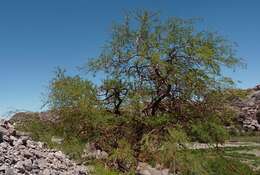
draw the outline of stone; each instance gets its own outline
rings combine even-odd
[[[260,89],[260,85],[256,85],[254,88],[255,91],[259,91]]]
[[[12,168],[7,168],[5,172],[5,175],[14,175],[15,173],[14,174],[14,169]]]
[[[18,163],[13,167],[18,170],[19,173],[25,173],[25,169],[23,165],[23,161],[18,161],[20,162],[16,162]]]
[[[142,175],[172,175],[169,170],[170,169],[164,169],[160,167],[161,168],[156,167],[158,168],[153,168],[153,167],[146,163],[140,162],[138,162],[137,169],[137,174]]]
[[[0,143],[4,142],[3,141],[3,133],[0,132]]]
[[[240,124],[245,131],[259,131],[260,129],[260,115],[259,111],[260,105],[260,85],[257,85],[256,88],[247,90],[250,92],[246,99],[240,99],[240,102],[244,104],[242,107],[234,103],[233,102],[232,106],[236,111],[238,111],[237,120],[238,124]]]
[[[7,165],[3,165],[1,166],[0,167],[0,172],[5,172],[7,169],[8,168]]]
[[[29,153],[29,150],[25,150],[24,152],[23,150],[23,156],[28,159],[33,157],[33,155],[30,151]]]
[[[103,159],[107,159],[108,157],[108,153],[104,151],[97,149],[94,144],[88,143],[87,143],[85,147],[84,152],[82,156],[82,158],[93,159],[99,159],[99,160]]]
[[[52,136],[51,141],[54,143],[58,144],[62,144],[64,140],[64,139],[56,136]]]
[[[8,130],[5,128],[1,126],[0,127],[0,133],[3,135],[8,135]]]
[[[23,165],[24,167],[27,171],[31,171],[33,167],[32,161],[33,160],[27,159],[23,161]]]
[[[0,175],[28,175],[32,174],[46,175],[87,175],[87,168],[82,165],[78,165],[73,161],[68,159],[66,155],[59,151],[47,149],[44,143],[40,142],[36,142],[32,140],[27,136],[23,134],[16,134],[18,133],[10,123],[1,120],[0,123],[1,130],[0,133],[2,133],[2,140],[0,143]],[[102,154],[102,152],[99,153]]]

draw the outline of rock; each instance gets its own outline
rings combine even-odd
[[[169,169],[158,168],[154,168],[148,164],[147,163],[139,162],[137,168],[137,174],[142,175],[172,175],[169,171]]]
[[[28,138],[29,138],[30,134],[25,132],[17,131],[16,132],[16,136],[20,137],[24,136]]]
[[[260,99],[260,92],[256,93],[252,96],[253,99],[254,97],[256,101],[259,101]]]
[[[15,168],[17,172],[21,173],[25,173],[26,171],[23,165],[23,161],[21,161],[17,162],[17,164],[13,167]]]
[[[31,174],[49,175],[87,175],[87,168],[81,165],[77,165],[74,161],[67,159],[69,158],[60,151],[52,150],[45,148],[44,144],[40,142],[36,142],[31,140],[27,135],[17,132],[12,125],[8,122],[0,120],[0,132],[2,135],[0,145],[0,175],[20,175],[22,174],[27,175]]]
[[[25,169],[26,170],[30,172],[33,168],[32,160],[31,159],[27,159],[23,161],[23,165]]]
[[[64,139],[56,136],[52,136],[51,141],[54,143],[58,144],[62,144],[64,140]]]
[[[99,159],[99,160],[103,159],[107,159],[108,157],[108,153],[104,151],[97,149],[94,144],[93,144],[87,143],[89,144],[86,144],[83,155],[82,154],[82,158],[95,159]]]
[[[235,101],[241,101],[239,102],[245,105],[239,105],[235,103],[232,103],[232,107],[234,107],[238,113],[237,121],[242,127],[245,131],[260,131],[260,117],[258,119],[258,116],[260,116],[259,109],[260,109],[260,85],[258,85],[253,89],[248,89],[248,92],[250,92],[246,99],[240,99]]]
[[[260,89],[260,85],[256,85],[254,88],[255,91],[259,91]]]
[[[8,130],[5,128],[1,126],[0,127],[0,133],[3,135],[8,135]]]
[[[5,172],[5,175],[14,175],[15,173],[14,174],[14,169],[12,168],[7,168]]]
[[[28,159],[32,158],[33,156],[34,155],[30,152],[28,151],[30,150],[26,150],[22,152],[23,157],[27,158]]]
[[[2,165],[1,167],[0,165],[0,172],[5,172],[8,167],[6,165]]]
[[[0,132],[0,143],[4,142],[3,141],[3,133]]]
[[[38,167],[42,170],[46,169],[48,166],[47,167],[48,163],[45,159],[39,159],[37,162]]]

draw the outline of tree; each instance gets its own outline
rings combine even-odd
[[[85,135],[86,131],[91,128],[90,126],[94,125],[93,123],[97,120],[99,113],[99,102],[97,98],[97,91],[94,85],[89,81],[82,78],[78,76],[68,76],[65,74],[65,70],[58,68],[55,73],[54,77],[50,83],[49,87],[48,98],[46,104],[51,110],[59,116],[58,128],[63,131],[66,137],[71,136],[75,136]]]
[[[97,94],[96,88],[93,85],[90,81],[82,79],[81,77],[77,76],[72,77],[70,76],[65,75],[65,70],[58,68],[55,73],[55,77],[53,79],[50,83],[49,87],[49,91],[48,98],[46,104],[52,109],[60,110],[65,108],[76,109],[84,110],[90,112],[90,110],[98,105]]]
[[[127,95],[128,91],[127,87],[126,86],[121,80],[113,79],[106,79],[108,80],[104,80],[103,83],[100,88],[100,94],[101,98],[103,97],[102,101],[103,101],[105,105],[108,109],[112,109],[113,113],[117,114],[118,116],[120,113],[120,108],[123,102]]]
[[[232,84],[232,80],[224,76],[221,71],[223,67],[234,68],[241,64],[241,60],[237,58],[234,49],[234,45],[215,33],[207,31],[200,31],[196,30],[196,21],[191,19],[185,20],[173,17],[165,21],[161,21],[158,14],[141,11],[132,15],[128,15],[123,23],[114,25],[111,39],[106,45],[99,57],[94,59],[89,62],[88,67],[89,71],[103,71],[109,75],[118,77],[119,81],[123,81],[130,85],[127,91],[132,93],[135,92],[145,91],[147,96],[143,98],[142,103],[146,105],[143,111],[146,115],[154,115],[160,112],[172,112],[180,111],[183,104],[201,102],[210,91],[221,89],[227,85]]]

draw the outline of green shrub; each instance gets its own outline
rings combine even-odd
[[[58,124],[50,123],[51,122],[42,121],[38,119],[32,119],[30,120],[29,120],[24,123],[17,125],[17,129],[22,131],[29,132],[31,136],[34,140],[41,141],[45,143],[46,143],[49,148],[55,148],[62,151],[66,154],[70,156],[70,157],[78,160],[80,159],[83,152],[84,147],[86,143],[86,141],[79,138],[72,132],[73,133],[68,133],[64,134],[63,127]],[[62,144],[58,144],[54,142],[52,142],[52,137],[55,136],[63,138],[63,140]]]
[[[94,108],[98,105],[97,94],[96,88],[94,86],[90,81],[84,79],[79,76],[68,76],[65,74],[65,70],[58,68],[55,73],[55,75],[49,85],[48,94],[45,105],[47,105],[49,108],[57,110],[69,108],[76,109],[83,111],[88,111],[86,112],[91,113]]]
[[[207,161],[206,168],[210,175],[249,175],[255,175],[255,173],[246,165],[242,163],[237,160],[225,158],[221,156],[216,156],[213,158],[208,158]]]
[[[168,130],[168,136],[167,134],[166,139],[162,144],[160,150],[160,159],[163,165],[170,168],[173,172],[176,172],[176,170],[180,163],[184,152],[186,151],[186,146],[184,145],[188,142],[188,138],[185,132],[184,132],[178,128],[171,128],[169,129]]]
[[[112,170],[106,167],[99,163],[95,163],[97,164],[94,164],[94,170],[93,175],[121,175],[119,172]]]
[[[136,159],[134,156],[134,152],[131,145],[128,143],[126,139],[123,139],[119,140],[117,144],[117,148],[115,148],[113,149],[109,158],[111,161],[113,165],[113,166],[122,171],[127,172],[132,170],[133,172],[135,165],[136,167],[137,161],[136,163]]]
[[[210,120],[203,122],[204,121],[193,123],[191,127],[191,135],[194,141],[195,140],[205,143],[212,143],[223,144],[228,137],[229,136],[227,131],[222,124],[221,124],[214,120]]]

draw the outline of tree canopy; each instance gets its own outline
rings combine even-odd
[[[115,24],[112,31],[111,39],[108,41],[99,57],[91,60],[88,65],[88,70],[96,72],[101,71],[105,72],[108,77],[126,85],[123,89],[127,89],[127,93],[132,96],[142,94],[142,98],[139,102],[143,107],[143,113],[147,115],[154,115],[160,111],[167,112],[175,112],[180,109],[180,104],[193,102],[200,102],[213,90],[219,90],[233,83],[232,79],[225,77],[222,73],[222,68],[234,68],[241,64],[241,59],[237,57],[234,49],[234,45],[221,36],[214,32],[197,29],[196,20],[192,19],[182,19],[174,17],[170,18],[164,21],[160,19],[159,13],[151,13],[146,11],[142,11],[126,16],[123,24]],[[130,98],[124,98],[124,103],[129,103]]]

